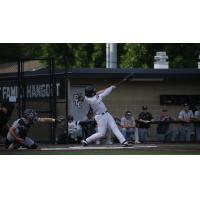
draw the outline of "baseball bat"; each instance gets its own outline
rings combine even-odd
[[[126,81],[135,74],[133,73],[135,72],[133,72],[129,74],[116,84],[116,87],[120,86],[120,85]]]

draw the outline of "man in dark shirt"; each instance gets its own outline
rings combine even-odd
[[[172,127],[170,126],[170,122],[172,122],[176,119],[173,119],[173,118],[169,116],[168,111],[167,109],[163,109],[161,115],[158,117],[157,122],[158,120],[157,133],[157,138],[159,142],[166,142],[168,141],[175,142],[176,138],[178,134],[178,130],[174,127]]]
[[[96,128],[97,130],[97,125],[95,120],[94,118],[94,114],[92,108],[90,107],[88,112],[85,117],[84,117],[82,121],[79,122],[80,126],[81,125],[83,133],[83,138],[85,139],[93,134],[97,131]]]
[[[140,142],[145,143],[147,142],[149,134],[149,129],[151,125],[150,124],[153,120],[152,114],[146,110],[148,109],[147,106],[143,106],[142,109],[143,111],[139,114],[138,121],[138,126],[139,140]]]
[[[6,137],[9,129],[9,125],[7,124],[10,119],[11,116],[14,109],[14,104],[9,102],[2,102],[0,109],[0,136]]]

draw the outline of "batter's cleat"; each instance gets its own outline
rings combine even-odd
[[[141,144],[141,142],[137,141],[135,141],[135,144]]]
[[[130,144],[126,141],[125,140],[122,144],[123,147],[128,147],[129,145]]]
[[[87,146],[88,144],[86,140],[82,140],[81,143],[83,147]]]

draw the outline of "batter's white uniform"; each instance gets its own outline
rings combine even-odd
[[[95,115],[95,119],[97,123],[98,129],[97,133],[96,133],[92,135],[86,139],[86,142],[89,143],[93,142],[105,136],[106,132],[108,128],[111,130],[121,143],[125,142],[126,141],[124,137],[120,131],[119,130],[113,118],[107,110],[107,109],[104,103],[102,102],[103,98],[110,94],[115,86],[112,86],[106,89],[100,94],[96,95],[92,97],[85,97],[86,102],[91,106]]]

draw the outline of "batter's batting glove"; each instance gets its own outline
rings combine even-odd
[[[112,85],[112,89],[116,89],[116,86],[114,85]]]

